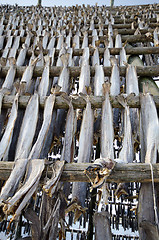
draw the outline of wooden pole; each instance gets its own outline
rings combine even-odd
[[[77,95],[72,95],[71,98],[74,109],[81,109],[85,108],[86,104],[85,100],[81,97]],[[102,96],[90,96],[90,100],[93,108],[101,108],[102,106],[102,102],[104,101],[104,97]],[[62,96],[56,96],[55,107],[57,109],[68,109],[68,105]],[[12,107],[12,106],[15,96],[11,95],[6,95],[3,97],[2,106],[4,108],[8,108]],[[130,99],[128,99],[127,104],[132,108],[140,108],[140,100],[139,96],[135,96]],[[30,98],[30,96],[20,96],[18,100],[19,104],[19,108],[26,108]],[[110,100],[113,108],[123,108],[118,101],[114,96],[110,96]],[[40,108],[44,109],[44,105],[47,97],[40,97]],[[159,108],[159,96],[153,96],[153,98],[157,108]]]
[[[159,77],[159,67],[157,66],[145,66],[141,67],[137,66],[136,69],[138,77],[139,76]],[[62,70],[62,67],[52,66],[50,68],[50,77],[55,77],[59,76]],[[70,77],[80,77],[81,67],[76,66],[78,67],[69,67],[70,73]],[[26,68],[26,66],[22,66],[18,67],[16,65],[16,78],[22,77],[23,74]],[[41,77],[44,69],[44,67],[36,67],[34,68],[33,77]],[[9,69],[9,67],[2,67],[0,70],[0,77],[3,78],[6,76]],[[105,76],[111,76],[112,68],[113,67],[103,67]],[[120,76],[125,76],[126,74],[126,67],[119,67],[120,72]],[[95,72],[95,67],[90,67],[91,72],[91,76],[94,76]]]
[[[123,182],[151,182],[151,175],[150,166],[149,164],[141,163],[132,163],[126,164],[122,163],[122,164],[117,163],[114,168],[110,176],[108,177],[107,182],[114,182],[118,183]],[[85,175],[84,171],[88,166],[92,166],[94,164],[90,163],[81,164],[75,163],[66,163],[61,177],[61,181],[66,182],[88,182],[90,181],[86,175]],[[7,162],[1,161],[0,164],[0,180],[7,180],[11,172],[14,165],[14,162]],[[159,182],[159,163],[155,164],[153,164],[154,176],[154,180],[155,182]],[[41,182],[42,184],[46,174],[45,169],[42,175]],[[52,172],[51,167],[48,171],[48,176],[50,177],[52,176]],[[90,177],[93,180],[95,176],[93,173]]]

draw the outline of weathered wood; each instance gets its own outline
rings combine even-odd
[[[86,104],[85,100],[81,97],[77,95],[72,95],[71,98],[72,98],[72,102],[74,109],[78,109],[79,108],[81,109],[85,108]],[[102,102],[104,101],[104,97],[100,96],[90,96],[90,100],[93,108],[101,108],[102,106]],[[62,96],[57,96],[56,99],[55,104],[55,108],[58,109],[68,109],[68,105]],[[3,99],[3,102],[2,107],[5,108],[9,108],[12,106],[15,96],[11,95],[5,95]],[[139,96],[135,96],[130,99],[129,98],[127,104],[132,108],[138,108],[140,107],[140,103]],[[18,102],[19,100],[19,108],[26,108],[30,98],[30,96],[20,96]],[[113,108],[123,108],[114,96],[110,96],[111,103]],[[44,104],[47,97],[40,97],[40,108],[44,108]],[[153,98],[156,104],[157,109],[159,106],[159,96],[154,96]]]
[[[159,75],[159,67],[157,66],[149,66],[139,67],[140,66],[136,67],[137,75],[140,76],[158,77]],[[51,67],[50,68],[50,77],[55,77],[59,76],[62,70],[62,67],[53,66]],[[79,77],[81,71],[81,67],[77,67],[69,67],[70,73],[70,77]],[[41,77],[44,69],[44,67],[35,67],[34,70],[33,77]],[[22,77],[24,70],[25,72],[26,67],[24,66],[19,66],[21,67],[16,67],[16,78]],[[4,78],[6,76],[9,69],[9,67],[4,67],[0,69],[0,77]],[[105,76],[111,76],[112,68],[113,67],[103,67]],[[124,66],[119,68],[120,72],[120,76],[125,76],[126,72],[126,66],[125,68]],[[91,76],[94,76],[95,72],[95,67],[90,67]]]
[[[109,182],[115,182],[119,183],[120,182],[151,182],[151,178],[150,165],[148,164],[143,163],[121,164],[117,163],[114,168],[107,180]],[[61,181],[75,182],[79,181],[83,182],[87,182],[91,181],[89,179],[84,172],[84,171],[87,167],[93,165],[90,163],[81,164],[75,163],[66,163],[61,177]],[[9,176],[14,165],[14,162],[5,162],[1,161],[0,164],[0,180],[7,180]],[[159,182],[159,164],[153,164],[154,176],[154,180],[155,182]],[[43,182],[43,180],[46,175],[45,169],[42,175],[41,182]],[[51,177],[52,173],[51,169],[49,169],[48,174],[49,177]],[[94,174],[88,176],[93,179],[94,178]]]
[[[134,55],[151,54],[159,54],[159,47],[130,47],[125,49],[127,55]],[[120,52],[121,48],[109,48],[110,54],[112,55],[116,55],[120,54]],[[79,48],[81,49],[73,49],[73,53],[72,56],[82,56],[83,52],[83,49]],[[99,54],[101,56],[105,55],[104,54],[105,48],[98,48]],[[32,54],[32,51],[30,47],[27,51],[27,55],[29,58]],[[34,52],[35,56],[38,56],[40,54],[40,50],[35,50]],[[90,47],[90,55],[93,55],[95,49]],[[48,50],[46,49],[43,50],[43,55],[47,55],[48,54]],[[55,56],[57,56],[59,55],[59,51],[57,48],[55,51]],[[0,54],[4,53],[3,52],[3,50],[0,50]]]

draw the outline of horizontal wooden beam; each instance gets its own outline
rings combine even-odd
[[[127,56],[128,55],[134,55],[151,54],[159,54],[159,47],[131,47],[129,48],[125,48]],[[112,55],[116,55],[120,54],[120,52],[121,48],[109,48],[110,54]],[[73,49],[73,56],[82,56],[83,52],[83,49],[79,48],[81,49]],[[104,55],[105,48],[98,48],[99,54],[100,56]],[[96,49],[94,49],[90,47],[89,49],[90,51],[90,55],[94,55],[93,54],[95,50]],[[30,56],[32,55],[32,51],[30,47],[27,52],[27,55]],[[38,56],[40,52],[39,50],[35,50],[34,53],[37,57]],[[55,56],[57,56],[59,55],[59,51],[57,48],[55,51]],[[43,54],[46,55],[48,54],[48,50],[46,49],[44,49]],[[3,50],[0,51],[1,52],[3,52]]]
[[[159,67],[157,66],[147,66],[141,67],[137,66],[136,69],[138,77],[139,76],[159,77]],[[50,77],[55,77],[59,76],[62,70],[62,67],[52,66],[50,68]],[[81,68],[82,67],[69,67],[70,73],[70,77],[78,77],[80,76]],[[34,69],[33,76],[34,78],[39,77],[41,77],[44,69],[44,67],[35,67]],[[16,77],[22,77],[23,74],[26,68],[26,66],[22,66],[18,67],[16,65]],[[8,65],[7,67],[5,66],[0,69],[0,77],[4,78],[6,76],[9,69]],[[113,67],[103,67],[104,72],[105,76],[111,76],[112,68]],[[125,76],[126,74],[126,68],[124,65],[123,67],[119,67],[120,75],[121,76]],[[91,76],[94,76],[95,72],[95,67],[90,67],[90,70]]]
[[[72,102],[74,109],[81,109],[85,108],[86,104],[85,100],[81,97],[77,95],[71,95]],[[93,108],[101,108],[102,106],[102,102],[104,101],[104,97],[102,96],[90,96],[90,100]],[[4,108],[9,108],[12,106],[15,96],[11,95],[6,95],[3,97],[2,106]],[[68,109],[68,104],[67,104],[62,96],[56,96],[55,107],[57,109],[61,108],[66,109]],[[140,101],[139,96],[135,96],[130,99],[129,98],[127,104],[132,108],[140,108]],[[19,108],[26,108],[27,105],[30,98],[30,96],[20,96],[19,99]],[[114,96],[110,96],[110,100],[113,108],[123,108]],[[47,97],[40,97],[40,108],[44,108],[44,104]],[[153,98],[155,102],[157,108],[159,108],[159,96],[153,96]]]
[[[124,182],[151,182],[151,178],[150,165],[148,164],[139,163],[125,164],[117,163],[112,171],[111,175],[108,177],[107,181],[110,182],[117,182],[115,183]],[[90,180],[83,171],[89,166],[93,166],[93,164],[91,163],[80,164],[76,163],[72,163],[70,164],[65,164],[65,166],[61,177],[61,181],[68,182],[89,182]],[[6,162],[2,161],[1,163],[0,161],[0,180],[7,180],[13,168],[14,164],[14,162]],[[155,182],[159,182],[159,164],[153,164],[154,180]],[[42,176],[41,181],[42,183],[46,175],[46,169],[45,169]],[[52,172],[50,167],[48,171],[48,176],[51,177]],[[89,177],[93,180],[95,176],[95,174],[90,174]]]

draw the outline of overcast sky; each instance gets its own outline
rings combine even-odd
[[[82,0],[75,0],[77,1],[71,0],[51,0],[42,0],[42,5],[45,6],[63,5],[69,6],[79,4],[77,5],[88,4],[93,5],[96,3],[98,3],[98,5],[105,5],[109,6],[110,4],[110,0],[86,0],[88,1]],[[114,0],[114,5],[118,6],[121,5],[132,5],[145,4],[149,4],[158,3],[158,0],[154,1],[155,0],[127,0],[129,1],[121,0]],[[31,5],[36,5],[38,0],[4,0],[0,0],[0,3],[5,4],[14,4],[16,3],[21,6],[22,5],[26,5],[24,6]]]

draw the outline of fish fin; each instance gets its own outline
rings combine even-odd
[[[31,65],[33,66],[34,64],[34,67],[39,60],[40,62],[40,58],[38,57],[34,58],[36,59],[31,59]]]
[[[104,82],[102,85],[103,89],[103,93],[104,97],[108,92],[109,95],[110,91],[110,86],[112,85],[108,82]]]
[[[51,94],[60,94],[60,92],[61,86],[57,85],[55,87],[51,88]]]

